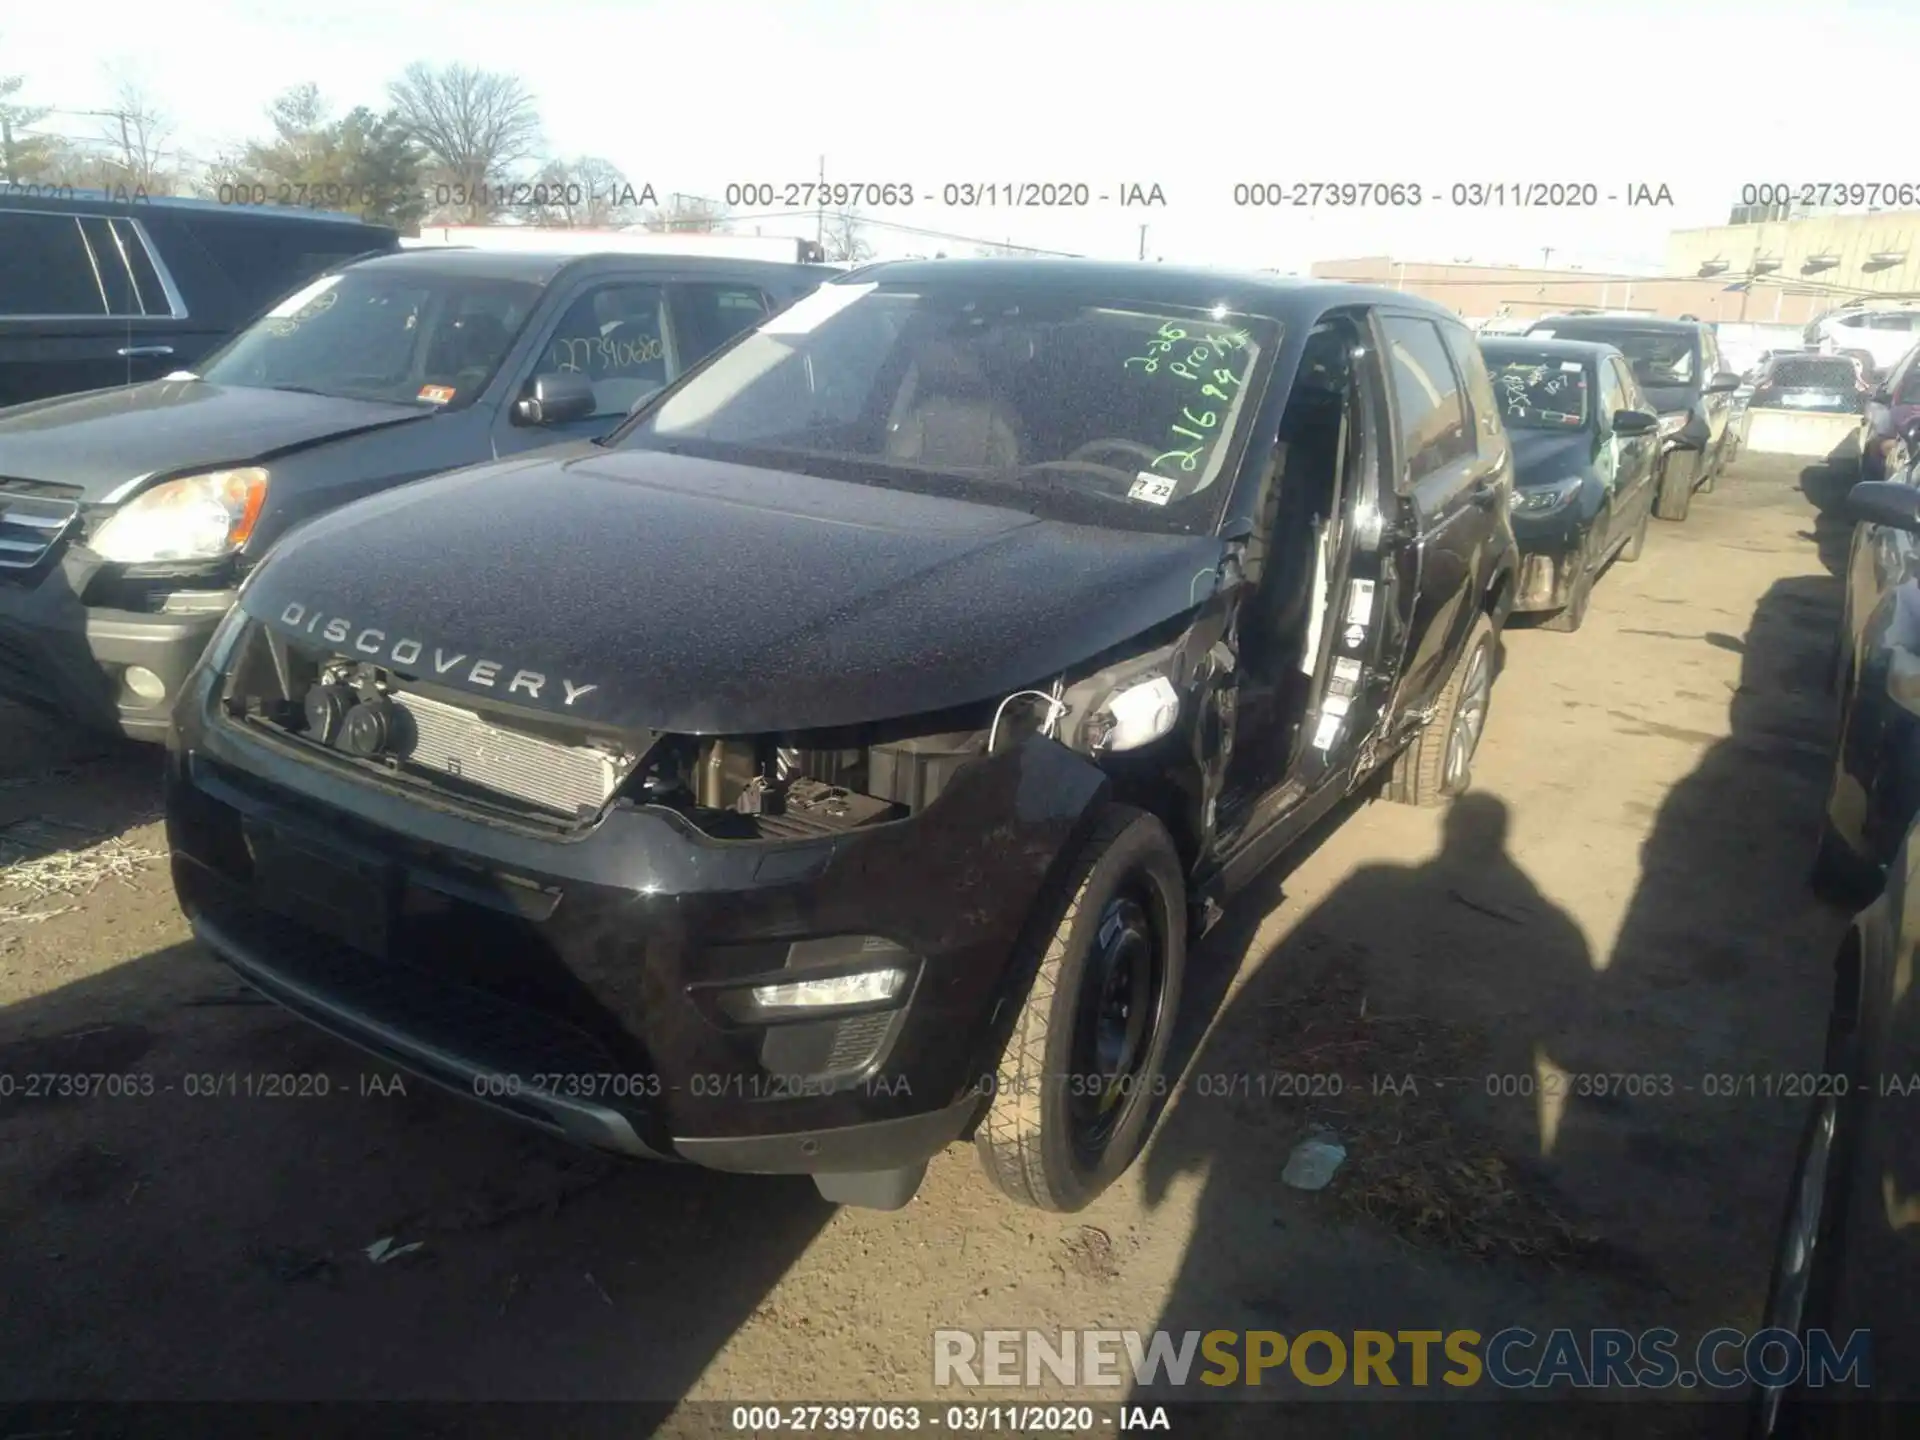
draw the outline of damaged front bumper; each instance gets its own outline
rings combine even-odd
[[[167,814],[176,889],[200,939],[260,990],[334,1034],[468,1097],[582,1142],[618,1152],[759,1173],[864,1174],[910,1170],[966,1132],[983,1105],[999,1051],[1032,977],[1017,962],[1029,917],[1106,791],[1107,776],[1087,759],[1040,735],[959,769],[935,801],[908,817],[811,840],[719,841],[665,807],[618,800],[591,826],[563,835],[487,820],[318,766],[188,698],[177,713],[167,768]],[[768,1007],[800,981],[849,981],[884,967],[905,972],[894,991],[845,1005]]]
[[[1521,558],[1512,609],[1518,614],[1558,610],[1570,603],[1572,591],[1585,551],[1585,530],[1573,515],[1537,517],[1515,515],[1513,524]]]

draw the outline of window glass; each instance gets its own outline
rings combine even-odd
[[[625,282],[600,286],[579,296],[567,309],[535,365],[536,373],[573,373],[585,375],[595,386],[595,417],[624,415],[643,399],[664,387],[669,377],[662,288],[658,285]]]
[[[1485,359],[1472,334],[1462,326],[1442,325],[1442,331],[1459,373],[1465,377],[1467,401],[1480,433],[1491,436],[1495,432],[1499,407]]]
[[[826,285],[742,338],[712,365],[688,380],[623,438],[626,444],[671,446],[721,458],[904,487],[1008,496],[1020,505],[1133,528],[1187,528],[1210,522],[1212,500],[1202,500],[1239,451],[1252,409],[1248,389],[1278,333],[1270,322],[1122,303],[1098,285],[1014,286],[960,279],[905,287],[874,283]]]
[[[271,222],[195,219],[186,224],[192,235],[233,286],[248,313],[266,306],[318,275],[376,247],[377,232],[368,231],[365,237],[341,234],[335,227],[299,221]]]
[[[1652,407],[1647,401],[1625,361],[1619,357],[1609,357],[1608,364],[1624,398],[1625,407],[1644,413],[1652,413]]]
[[[1913,316],[1903,313],[1880,313],[1868,317],[1868,328],[1888,331],[1909,332],[1912,328]]]
[[[1468,424],[1461,384],[1436,326],[1431,321],[1389,315],[1384,321],[1392,384],[1397,404],[1401,446],[1407,462],[1407,480],[1414,483],[1452,461],[1474,453],[1475,443]]]
[[[1907,357],[1903,375],[1894,394],[1895,402],[1899,404],[1920,404],[1920,352],[1913,352]]]
[[[484,390],[541,294],[538,285],[516,281],[484,280],[355,267],[318,279],[282,301],[210,359],[200,371],[205,380],[225,384],[311,391],[348,398],[435,405],[466,404]]]
[[[674,333],[682,352],[680,359],[689,367],[733,339],[736,335],[762,322],[769,310],[761,292],[747,287],[703,284],[681,284],[673,287]]]
[[[1583,362],[1539,352],[1529,354],[1518,348],[1500,346],[1491,354],[1493,387],[1500,403],[1502,420],[1509,430],[1572,430],[1586,424],[1590,411],[1588,376]]]
[[[76,217],[0,210],[0,315],[31,315],[93,317],[105,315],[105,303]]]
[[[130,273],[109,220],[102,217],[84,217],[80,223],[91,253],[91,259],[106,298],[107,314],[114,316],[137,316],[143,313],[135,294]]]
[[[127,220],[117,218],[110,223],[130,269],[135,290],[134,298],[143,313],[151,315],[170,315],[171,305],[154,261],[135,226]]]
[[[1598,369],[1600,388],[1600,412],[1610,426],[1613,414],[1621,410],[1631,408],[1617,370],[1609,357]]]

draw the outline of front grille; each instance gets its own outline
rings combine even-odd
[[[80,508],[76,501],[26,493],[0,487],[0,568],[27,569],[37,565],[75,522]]]
[[[533,805],[568,816],[603,808],[630,772],[634,762],[592,747],[568,745],[493,725],[473,711],[396,689],[389,698],[409,718],[411,737],[403,758],[411,766],[456,777],[468,783],[509,795]]]

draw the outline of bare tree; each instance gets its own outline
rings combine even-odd
[[[826,218],[823,245],[828,261],[836,263],[857,264],[869,259],[874,255],[874,248],[865,237],[866,221],[856,209],[843,209],[829,212]]]
[[[46,137],[28,136],[22,133],[50,113],[48,107],[30,107],[13,100],[24,84],[24,76],[0,76],[0,182],[15,184],[34,177],[38,153],[46,147]]]
[[[114,73],[115,91],[109,119],[103,120],[100,138],[111,156],[107,166],[111,185],[163,195],[171,191],[175,177],[165,163],[165,144],[172,133],[171,122],[138,79],[124,73]]]
[[[675,192],[670,196],[668,206],[649,211],[642,220],[646,229],[658,232],[699,233],[714,233],[726,229],[726,213],[723,207],[702,197]]]
[[[617,165],[602,158],[588,156],[569,161],[551,160],[541,169],[534,182],[535,200],[541,206],[536,217],[538,224],[572,228],[605,228],[636,223],[641,217],[639,194]]]
[[[453,64],[438,70],[417,61],[390,88],[392,105],[407,134],[427,155],[432,178],[456,187],[453,200],[468,223],[486,223],[500,208],[495,188],[513,177],[513,172],[537,153],[542,128],[534,98],[516,76]]]

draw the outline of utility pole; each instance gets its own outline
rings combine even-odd
[[[1144,262],[1147,252],[1146,241],[1148,226],[1144,223],[1139,226],[1139,236],[1138,259]]]
[[[1554,251],[1554,247],[1542,247],[1543,261],[1543,268],[1548,268],[1548,264],[1551,255]]]
[[[0,113],[0,169],[4,170],[4,182],[11,187],[15,182],[15,155],[13,135],[10,117]]]
[[[816,244],[824,248],[824,213],[825,159],[823,154],[819,160],[819,188],[816,192],[817,205],[816,224]]]

